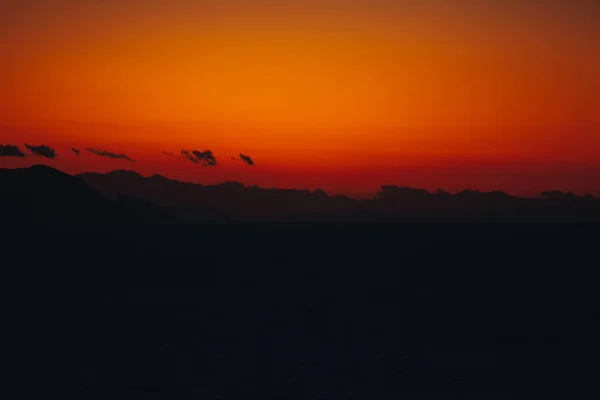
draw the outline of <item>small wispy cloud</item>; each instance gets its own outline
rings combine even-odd
[[[216,166],[217,162],[216,158],[211,150],[197,151],[199,150],[186,150],[181,150],[181,155],[196,164],[201,164],[204,166]]]
[[[114,153],[103,149],[87,148],[85,149],[87,150],[98,156],[102,157],[106,157],[116,159],[122,159],[127,160],[132,162],[136,162],[136,161],[125,154],[123,153]]]
[[[254,166],[255,165],[254,162],[250,156],[240,153],[239,155],[241,160],[243,161],[250,166]]]
[[[10,145],[0,145],[0,157],[24,157],[25,155],[19,148],[18,146]]]
[[[71,151],[77,155],[79,156],[80,154],[80,150],[76,149],[77,148],[72,148]]]
[[[37,146],[26,144],[25,143],[26,148],[32,153],[39,156],[51,159],[54,159],[56,156],[56,151],[52,148],[48,146],[42,144],[42,145]]]

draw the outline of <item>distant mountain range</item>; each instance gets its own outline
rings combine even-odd
[[[530,199],[513,196],[497,191],[487,193],[467,190],[454,194],[439,190],[435,193],[420,189],[384,185],[374,198],[357,200],[344,196],[329,196],[322,190],[311,191],[307,190],[267,189],[252,186],[248,187],[238,182],[226,182],[212,186],[175,181],[159,175],[144,177],[132,171],[113,171],[106,174],[88,173],[72,176],[49,167],[38,165],[29,168],[0,170],[0,204],[4,212],[3,221],[17,223],[75,223],[79,224],[112,223],[192,223],[214,221],[467,221],[600,221],[600,199],[591,195],[581,196],[555,191],[544,192],[540,198]]]

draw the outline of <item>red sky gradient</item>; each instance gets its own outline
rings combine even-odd
[[[322,188],[331,193],[372,194],[384,183],[453,191],[469,188],[532,195],[547,188],[600,194],[600,3],[593,1],[433,0],[429,1],[239,0],[4,0],[0,5],[0,144],[48,144],[60,154],[54,161],[31,156],[20,159],[0,158],[0,167],[15,167],[44,162],[71,173],[128,168],[144,174],[160,173],[168,177],[204,183],[232,180],[268,187]],[[183,148],[213,150],[221,165],[207,169],[178,157],[163,156],[162,151],[177,153]],[[136,163],[97,157],[83,148],[99,147],[137,159]],[[230,157],[241,152],[252,156],[257,166],[248,167]],[[79,157],[69,151],[72,146],[83,150]]]

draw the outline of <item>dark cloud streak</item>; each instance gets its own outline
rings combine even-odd
[[[204,166],[216,166],[217,162],[216,158],[211,150],[197,151],[199,150],[186,150],[181,150],[181,155],[196,164],[201,164]]]
[[[133,159],[126,155],[122,153],[115,153],[102,149],[87,148],[85,149],[101,157],[106,157],[116,159],[122,159],[127,160],[132,162],[136,162],[137,161]]]
[[[36,155],[50,159],[54,159],[56,156],[56,151],[48,146],[44,145],[35,146],[27,144],[25,144],[26,148],[32,153]]]
[[[0,157],[24,157],[25,155],[19,148],[18,146],[10,145],[0,145]]]
[[[239,155],[241,160],[243,161],[250,166],[254,166],[255,165],[254,162],[250,156],[240,153]]]
[[[77,155],[79,156],[80,154],[80,150],[76,149],[77,148],[72,148],[71,151]]]

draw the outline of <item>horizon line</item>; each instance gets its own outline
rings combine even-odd
[[[0,170],[22,170],[42,167],[51,169],[73,177],[86,174],[107,175],[111,173],[120,172],[132,173],[145,179],[148,179],[157,176],[175,182],[210,187],[217,186],[226,183],[237,183],[241,185],[245,188],[255,187],[264,190],[282,190],[307,191],[312,194],[320,190],[324,192],[329,198],[342,197],[346,197],[355,200],[368,200],[377,198],[377,192],[368,197],[361,197],[353,195],[341,194],[330,195],[326,190],[319,188],[312,190],[305,188],[293,188],[263,187],[255,184],[247,185],[239,181],[225,180],[219,183],[212,185],[208,185],[196,182],[184,181],[177,179],[171,178],[159,173],[148,175],[143,174],[131,169],[117,169],[111,170],[105,173],[88,171],[75,174],[71,174],[46,164],[34,164],[28,167],[8,168],[0,168]],[[541,191],[535,196],[514,195],[501,190],[484,191],[467,188],[455,192],[447,191],[441,188],[436,188],[437,192],[433,192],[427,189],[423,188],[407,186],[402,186],[394,184],[380,184],[380,189],[384,187],[394,187],[402,189],[420,190],[432,195],[437,195],[440,191],[451,195],[455,195],[469,191],[483,194],[498,193],[502,193],[514,198],[527,199],[537,199],[544,198],[543,193],[548,192],[557,192],[566,195],[573,195],[579,197],[584,197],[591,196],[595,198],[600,198],[596,194],[588,193],[581,195],[574,194],[573,192],[557,190],[553,189]]]

